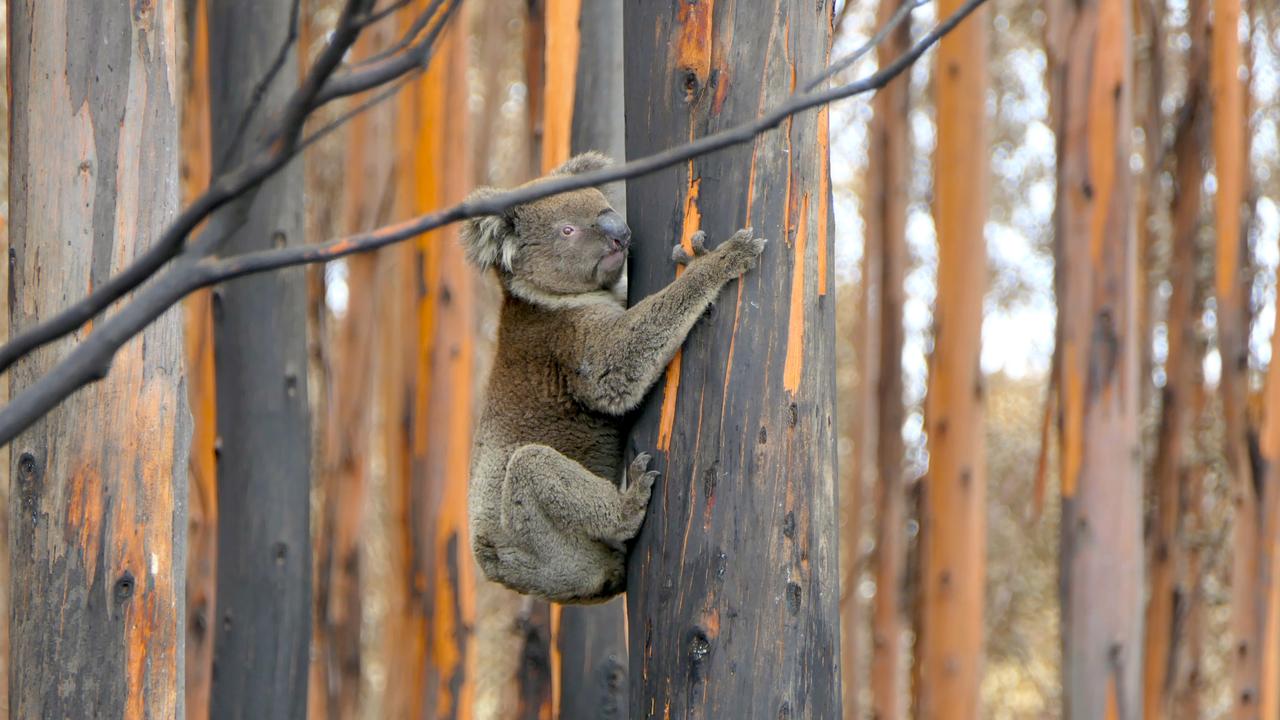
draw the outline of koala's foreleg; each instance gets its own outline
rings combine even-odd
[[[502,498],[502,524],[518,533],[522,526],[530,526],[523,520],[532,512],[539,512],[561,532],[618,545],[634,537],[644,518],[656,472],[645,472],[649,459],[647,455],[639,456],[629,470],[628,487],[621,492],[611,481],[593,474],[580,464],[548,446],[532,444],[517,449],[508,463]]]
[[[620,319],[597,329],[598,333],[585,344],[570,386],[577,398],[595,409],[614,414],[622,414],[636,407],[670,361],[698,319],[713,301],[724,284],[754,267],[766,243],[764,239],[752,237],[751,229],[743,229],[709,253],[704,247],[705,234],[699,232],[694,236],[692,256],[679,245],[674,248],[673,259],[688,265],[687,269],[668,286],[625,311]]]

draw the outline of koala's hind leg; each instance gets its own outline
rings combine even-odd
[[[538,511],[562,533],[615,544],[619,544],[633,537],[642,523],[657,472],[647,472],[648,455],[641,455],[628,470],[628,488],[621,492],[611,481],[593,474],[580,464],[548,446],[531,444],[516,449],[508,463],[502,498],[502,523],[514,530],[529,512]]]

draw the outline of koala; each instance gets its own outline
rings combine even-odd
[[[598,189],[587,188],[523,204],[502,214],[468,220],[460,231],[467,259],[478,269],[496,271],[503,293],[495,361],[474,439],[468,502],[472,550],[485,576],[516,591],[560,603],[600,603],[624,590],[626,545],[641,527],[657,472],[649,470],[650,456],[642,453],[627,467],[622,487],[623,417],[640,404],[695,324],[726,283],[754,267],[767,242],[742,229],[713,250],[707,250],[703,233],[694,235],[691,254],[676,245],[672,259],[687,267],[669,286],[628,309],[612,290],[621,281],[631,237],[630,228]],[[561,175],[592,171],[609,165],[604,155],[589,153],[574,157],[550,174]],[[472,198],[497,191],[481,187]]]

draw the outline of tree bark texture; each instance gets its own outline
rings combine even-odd
[[[986,118],[988,12],[984,7],[940,41],[934,73],[938,123],[937,147],[934,157],[934,213],[938,244],[937,292],[933,320],[933,352],[930,362],[926,408],[929,466],[923,490],[920,597],[922,633],[916,648],[920,676],[917,717],[974,720],[979,717],[986,559],[985,382],[980,364],[984,293],[988,275],[984,229],[988,205],[988,161]],[[938,10],[944,18],[960,6],[959,0],[941,0]]]
[[[1210,98],[1212,106],[1212,145],[1217,186],[1213,201],[1216,243],[1214,279],[1218,343],[1222,371],[1219,385],[1225,434],[1224,448],[1231,477],[1235,511],[1233,533],[1231,619],[1233,676],[1232,717],[1241,720],[1274,717],[1280,700],[1280,669],[1275,667],[1273,644],[1264,635],[1270,604],[1267,579],[1271,574],[1272,538],[1266,534],[1273,520],[1267,515],[1269,495],[1276,495],[1264,461],[1259,456],[1260,429],[1256,418],[1249,417],[1249,295],[1252,277],[1244,222],[1248,166],[1244,134],[1245,88],[1238,71],[1244,59],[1238,33],[1242,2],[1213,1],[1210,62]],[[1263,665],[1271,665],[1271,677],[1266,676]]]
[[[628,609],[632,679],[630,707],[641,717],[840,717],[840,689],[837,535],[834,436],[834,318],[827,110],[790,118],[751,145],[730,149],[628,183],[628,211],[634,235],[629,295],[633,303],[672,281],[671,246],[704,228],[714,245],[745,225],[771,240],[758,268],[725,287],[711,315],[696,327],[639,415],[627,451],[653,453],[660,478],[628,567]],[[630,3],[625,6],[627,155],[636,158],[749,118],[789,95],[795,85],[819,74],[829,54],[832,4],[684,1],[673,4]]]
[[[872,100],[874,115],[871,123],[866,195],[868,204],[866,251],[876,261],[865,264],[869,272],[878,272],[878,277],[868,285],[878,294],[876,343],[866,345],[862,351],[879,355],[864,382],[874,383],[876,426],[874,464],[876,521],[874,566],[876,590],[872,611],[870,688],[873,716],[886,720],[905,718],[903,685],[901,681],[903,622],[902,592],[907,548],[902,428],[905,416],[901,367],[904,338],[903,313],[907,256],[906,237],[907,203],[910,195],[909,78],[902,76],[887,84]],[[910,45],[910,26],[904,21],[876,50],[882,68]],[[877,13],[877,26],[888,22],[901,4],[895,0],[882,0]],[[850,652],[843,652],[847,676],[852,658]]]
[[[216,605],[217,517],[216,398],[211,291],[203,288],[183,301],[185,356],[188,382],[187,397],[193,422],[188,479],[188,533],[186,606],[185,699],[187,720],[202,720],[208,717],[211,699]],[[183,0],[181,27],[186,36],[181,114],[181,181],[183,202],[189,202],[209,186],[211,166],[211,133],[209,107],[209,49],[205,0]]]
[[[422,670],[423,697],[413,716],[460,720],[471,717],[476,666],[472,638],[475,621],[475,581],[472,555],[467,538],[466,490],[470,471],[470,448],[474,414],[475,338],[477,334],[476,274],[467,266],[457,234],[457,224],[416,239],[414,247],[414,283],[405,286],[414,302],[418,324],[412,420],[408,459],[410,509],[417,524],[415,577],[426,578],[420,599],[426,624],[426,655]],[[459,17],[441,39],[436,58],[422,82],[411,88],[414,110],[404,118],[415,148],[410,183],[413,201],[408,214],[420,214],[461,201],[474,183],[468,139],[468,118],[458,110],[468,105],[466,26]]]
[[[567,90],[571,100],[571,120],[564,157],[548,158],[553,166],[572,154],[598,149],[621,163],[625,157],[623,74],[623,4],[621,0],[575,0],[573,4],[580,4],[579,12],[547,27],[550,36],[565,31],[578,41],[573,64],[548,62],[550,96],[553,76],[572,74],[574,81]],[[625,599],[620,597],[602,605],[561,607],[555,640],[558,652],[558,716],[564,720],[621,720],[628,717],[627,654],[625,632]],[[625,192],[612,187],[609,196],[616,209],[625,215]],[[560,47],[561,41],[549,41],[549,47]],[[545,153],[550,145],[548,141],[543,147]]]
[[[1121,0],[1055,1],[1049,5],[1048,44],[1053,120],[1057,137],[1058,189],[1055,217],[1059,363],[1058,374],[1062,510],[1061,571],[1064,719],[1108,718],[1127,720],[1142,716],[1141,661],[1143,630],[1142,469],[1139,441],[1139,392],[1136,308],[1137,268],[1132,199],[1133,181],[1129,166],[1132,119],[1131,4]]]
[[[217,506],[218,514],[217,612],[211,714],[215,718],[261,717],[302,718],[306,713],[311,594],[310,510],[310,424],[308,419],[305,278],[301,268],[228,282],[213,290],[212,305],[216,363],[218,450]],[[262,102],[238,146],[234,146],[241,118],[289,31],[289,1],[217,0],[208,4],[210,66],[209,81],[214,173],[248,156],[297,83],[297,60],[292,50],[263,94]],[[302,243],[302,168],[296,162],[224,212],[246,211],[247,221],[220,246],[224,254]]]
[[[363,691],[362,682],[372,660],[365,655],[365,601],[374,586],[394,598],[400,583],[378,582],[367,566],[370,542],[369,503],[372,483],[374,438],[386,424],[375,421],[373,408],[386,409],[386,404],[375,402],[375,380],[379,375],[379,360],[390,355],[376,341],[385,321],[380,320],[379,291],[394,288],[385,281],[384,256],[398,252],[399,247],[379,253],[354,256],[346,260],[346,312],[333,318],[326,400],[320,423],[321,443],[317,482],[321,502],[318,507],[314,590],[315,612],[312,643],[308,715],[309,720],[355,718],[387,711]],[[391,222],[396,183],[397,158],[413,153],[394,132],[399,108],[386,102],[354,118],[346,128],[342,157],[343,188],[338,216],[339,232],[356,233]],[[364,59],[395,41],[399,30],[388,21],[367,29],[356,43],[353,56]],[[421,627],[401,637],[400,651],[387,669],[410,664],[407,659],[421,656]],[[376,527],[397,531],[405,510],[388,498],[387,523]],[[415,694],[416,685],[398,681],[384,693],[388,698]],[[399,326],[394,331],[400,345],[414,345]]]
[[[12,445],[10,524],[12,586],[10,688],[12,717],[176,717],[182,715],[183,641],[181,626],[186,547],[185,489],[190,423],[185,405],[180,312],[173,308],[122,348],[102,380],[78,392],[24,432]],[[175,3],[101,3],[88,0],[20,0],[9,3],[11,114],[11,228],[9,316],[13,330],[27,329],[111,276],[149,246],[177,210],[178,197]],[[89,331],[89,326],[26,357],[9,372],[10,391],[15,394],[35,381]]]
[[[1167,349],[1160,421],[1152,487],[1152,514],[1148,538],[1149,594],[1146,608],[1143,686],[1145,719],[1159,720],[1173,716],[1179,681],[1185,677],[1178,664],[1185,655],[1185,612],[1195,597],[1193,588],[1200,578],[1188,573],[1186,547],[1189,543],[1186,524],[1189,509],[1201,503],[1201,498],[1192,495],[1191,479],[1194,472],[1194,424],[1197,418],[1196,395],[1200,392],[1202,347],[1196,330],[1203,299],[1197,280],[1201,256],[1197,243],[1202,223],[1202,188],[1204,177],[1206,112],[1205,1],[1191,0],[1191,51],[1188,57],[1188,85],[1174,142],[1175,186],[1171,202],[1172,229],[1169,277],[1171,288],[1166,318]]]

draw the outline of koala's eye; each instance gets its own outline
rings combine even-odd
[[[573,235],[576,230],[574,226],[570,225],[566,225],[561,228],[561,232],[565,237]]]

